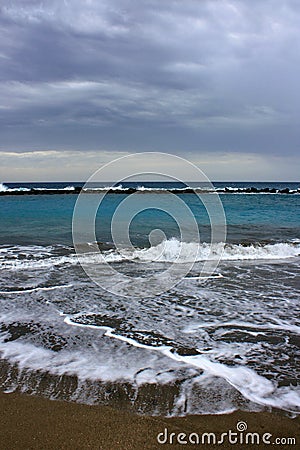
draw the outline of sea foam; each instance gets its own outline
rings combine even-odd
[[[286,260],[300,256],[300,243],[297,239],[293,242],[283,242],[271,244],[227,244],[219,243],[210,245],[209,243],[181,242],[174,238],[164,241],[157,245],[149,248],[138,248],[134,250],[124,249],[120,252],[116,250],[111,250],[100,252],[89,252],[80,254],[80,261],[86,264],[93,264],[116,263],[124,261],[130,261],[146,263],[156,262],[163,263],[175,263],[200,262],[208,260],[235,261],[239,261]],[[75,265],[79,263],[77,255],[73,253],[61,256],[57,256],[51,253],[51,249],[35,246],[31,247],[19,247],[16,249],[4,249],[0,256],[0,269],[14,269],[16,270],[40,268],[48,269],[52,267],[67,264]],[[27,258],[18,259],[17,252],[24,254],[28,253],[29,257]],[[12,257],[8,258],[10,252]]]

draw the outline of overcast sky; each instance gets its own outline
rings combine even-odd
[[[23,180],[84,180],[103,163],[128,153],[154,151],[170,152],[187,158],[196,163],[214,180],[300,180],[300,4],[298,0],[72,0],[11,0],[0,3],[0,182]]]

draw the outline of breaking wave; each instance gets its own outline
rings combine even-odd
[[[123,250],[119,252],[115,249],[106,250],[101,252],[90,251],[80,255],[80,259],[87,263],[95,264],[108,263],[118,263],[123,261],[171,263],[201,262],[202,261],[220,259],[221,261],[274,260],[282,260],[299,257],[300,255],[300,241],[274,243],[266,244],[226,244],[220,243],[211,245],[207,243],[181,242],[175,238],[171,238],[162,242],[156,246],[146,248],[131,250]],[[70,265],[78,264],[78,257],[70,247],[66,247],[65,255],[58,252],[55,246],[51,247],[45,247],[33,246],[25,247],[20,246],[16,247],[0,248],[0,269],[12,269],[21,270],[38,268],[45,269],[66,264]]]
[[[247,245],[239,244],[226,244],[224,247],[223,243],[211,245],[207,243],[200,244],[192,243],[183,243],[175,239],[171,239],[165,241],[154,247],[148,249],[138,250],[133,253],[133,259],[137,258],[142,261],[181,262],[191,261],[191,255],[195,255],[195,246],[197,246],[197,254],[196,261],[203,261],[207,259],[220,259],[225,261],[230,260],[250,260],[273,259],[282,259],[296,257],[300,255],[300,243],[287,243],[265,244],[266,245],[256,244]]]

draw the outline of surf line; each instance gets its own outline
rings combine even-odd
[[[107,326],[102,326],[88,325],[76,323],[71,320],[70,316],[66,316],[64,320],[66,324],[75,326],[91,328],[105,331],[104,336],[122,341],[134,347],[146,349],[152,351],[156,351],[169,358],[207,372],[214,376],[219,377],[224,379],[248,400],[264,406],[278,407],[278,401],[283,409],[290,412],[296,412],[293,408],[294,404],[286,404],[284,395],[274,398],[275,386],[271,381],[256,373],[253,369],[245,367],[229,367],[221,363],[212,361],[202,354],[196,355],[187,355],[183,356],[178,354],[173,346],[161,345],[157,347],[140,343],[131,338],[117,334],[115,329]]]

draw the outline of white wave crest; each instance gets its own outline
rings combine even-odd
[[[20,192],[22,191],[27,192],[31,190],[28,188],[23,187],[15,188],[10,188],[5,185],[6,184],[0,183],[0,192]]]
[[[147,248],[132,250],[123,250],[119,253],[116,249],[103,252],[83,253],[77,256],[76,253],[62,256],[54,256],[49,249],[36,246],[28,247],[19,247],[18,251],[27,254],[34,255],[34,259],[18,259],[16,254],[14,258],[11,258],[12,249],[0,249],[0,269],[26,270],[27,269],[48,269],[52,267],[63,265],[77,265],[80,261],[86,264],[92,264],[115,263],[125,261],[137,261],[148,263],[154,262],[171,263],[176,263],[199,262],[209,260],[233,261],[262,260],[284,260],[294,258],[300,256],[300,243],[298,239],[294,242],[284,243],[266,244],[262,245],[258,244],[245,245],[239,244],[225,244],[221,243],[210,245],[209,243],[181,242],[174,238],[164,241],[157,245]]]
[[[0,192],[4,192],[8,190],[7,186],[5,184],[1,183],[0,184]]]
[[[142,261],[178,262],[199,261],[204,261],[208,259],[220,259],[225,261],[230,260],[267,260],[292,258],[300,255],[300,243],[281,243],[260,245],[258,244],[245,245],[239,244],[224,244],[220,243],[211,245],[207,243],[198,244],[193,242],[189,243],[181,242],[176,239],[171,239],[164,241],[157,246],[146,249],[138,250],[133,253],[133,259],[138,259]]]

